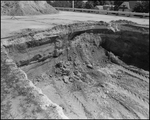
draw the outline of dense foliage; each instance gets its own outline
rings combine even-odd
[[[75,0],[74,1],[74,7],[77,8],[83,8],[90,9],[94,9],[96,5],[115,5],[115,6],[114,10],[118,10],[120,5],[124,2],[125,2],[125,0],[113,1],[96,0],[90,1],[92,0],[87,0],[87,2],[82,2],[85,0],[79,0],[81,1]],[[149,1],[143,1],[141,2],[137,2],[137,4],[136,4],[134,9],[132,10],[135,12],[145,12],[145,13],[149,12]],[[47,0],[48,3],[55,7],[72,7],[72,1],[66,1],[52,0],[54,1]]]
[[[46,1],[54,7],[71,7],[72,5],[71,1],[60,1],[56,0],[58,1]]]
[[[137,3],[134,8],[133,11],[136,12],[141,12],[144,13],[142,12],[147,13],[149,12],[149,1],[142,1],[141,3]]]

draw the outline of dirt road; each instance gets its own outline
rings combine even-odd
[[[62,24],[68,24],[76,22],[85,21],[102,21],[109,22],[112,20],[117,20],[121,19],[128,20],[135,22],[136,22],[139,24],[145,24],[149,25],[149,19],[139,18],[133,18],[117,16],[105,15],[96,14],[88,13],[81,13],[73,12],[59,11],[61,12],[57,14],[43,15],[25,16],[17,16],[15,17],[19,20],[13,19],[15,20],[11,19],[10,20],[11,16],[1,16],[1,38],[6,38],[4,37],[10,36],[10,33],[16,31],[20,31],[18,30],[29,28],[34,29],[32,28],[38,29],[42,29],[51,28],[54,26]]]

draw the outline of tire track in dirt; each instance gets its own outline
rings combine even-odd
[[[148,107],[149,105],[144,102],[142,98],[141,100],[138,95],[127,90],[114,83],[111,82],[111,84],[109,84],[109,87],[114,91],[122,95],[127,96],[133,100],[134,100],[134,101],[135,104],[132,104],[131,105],[131,109],[136,110],[136,112],[139,112],[137,113],[141,115],[139,116],[143,116],[147,118],[148,117],[149,117],[147,113],[148,111]],[[131,102],[128,103],[134,103],[130,101],[132,100],[128,100]],[[137,106],[134,105],[137,104],[139,105]],[[120,88],[119,90],[117,89]]]
[[[81,104],[77,97],[74,96],[73,93],[72,93],[68,90],[67,89],[66,84],[62,82],[58,83],[56,83],[58,89],[61,90],[62,95],[61,96],[66,100],[64,101],[68,101],[66,102],[70,107],[71,111],[73,111],[78,117],[79,118],[86,118],[86,116],[85,115]],[[63,85],[60,85],[61,84]]]
[[[126,67],[122,66],[123,67],[119,66],[118,66],[120,70],[124,71],[124,72],[128,73],[128,74],[140,79],[148,83],[149,83],[149,78],[140,74],[139,74],[135,72],[134,72]]]
[[[135,76],[130,76],[126,77],[127,75],[125,72],[125,76],[123,73],[122,76],[120,78],[116,77],[112,77],[115,78],[117,81],[115,83],[123,87],[123,88],[128,90],[128,89],[134,93],[139,94],[141,96],[145,97],[145,99],[149,99],[149,84],[148,84],[145,82],[141,81],[141,80],[134,77]]]
[[[78,100],[79,101],[81,106],[84,111],[85,114],[88,119],[95,118],[97,117],[93,116],[93,110],[92,109],[94,109],[92,105],[91,107],[93,108],[91,109],[90,108],[90,104],[87,99],[86,101],[85,98],[82,96],[80,96],[81,92],[80,94],[74,93],[74,95]],[[88,94],[87,92],[86,94]]]
[[[109,97],[113,99],[123,107],[137,119],[140,119],[138,115],[131,109],[133,108],[130,108],[126,103],[125,105],[124,101],[120,100],[117,95],[116,97],[114,94],[107,94]]]
[[[70,98],[70,96],[66,91],[62,89],[64,87],[62,82],[58,81],[54,81],[57,79],[53,80],[54,87],[59,95],[62,99],[64,103],[65,105],[66,103],[66,109],[65,107],[66,112],[66,116],[67,114],[69,117],[69,118],[73,117],[72,116],[72,115],[71,116],[71,117],[69,116],[70,114],[73,114],[73,116],[74,116],[77,117],[78,115],[72,110],[72,106],[68,103],[68,98]]]
[[[142,101],[147,105],[145,106],[149,106],[149,100],[145,98],[144,99],[144,95],[142,98],[142,95],[135,92],[134,93],[132,89],[132,91],[127,89],[128,88],[125,88],[121,85],[118,84],[118,87],[122,88],[123,90],[127,91],[132,95],[133,95],[137,98]]]
[[[114,85],[114,87],[111,88],[115,88],[115,85],[117,88],[116,89],[118,89],[119,88],[119,92],[121,92],[122,91],[125,94],[131,97],[130,98],[133,98],[135,101],[138,101],[139,103],[142,104],[145,108],[148,108],[149,105],[149,102],[146,99],[142,98],[136,93],[135,92],[131,92],[130,90],[126,89],[120,85],[116,83],[111,81],[111,82],[109,81],[112,85]],[[133,98],[134,96],[135,98]],[[117,90],[116,90],[117,91]],[[123,91],[122,90],[123,90]],[[130,95],[131,95],[131,96]]]
[[[102,89],[98,89],[97,93],[94,94],[97,96],[96,99],[97,105],[101,105],[99,107],[103,110],[100,112],[105,112],[105,115],[109,116],[108,118],[112,117],[111,118],[119,119],[123,118],[124,119],[131,118],[129,119],[133,118],[137,118],[135,115],[131,114],[132,113],[125,108],[121,106],[123,105],[118,104],[118,102],[115,102],[117,101],[113,99],[108,96],[107,93],[109,93],[109,90],[104,88]],[[100,94],[101,91],[104,91],[103,94]],[[108,87],[107,85],[106,87]],[[102,97],[103,96],[105,97]]]
[[[123,87],[121,84],[123,83],[117,83],[109,80],[109,82],[110,82],[116,86],[120,87],[120,88],[128,91],[128,92],[136,97],[142,101],[147,105],[149,105],[149,103],[148,99],[144,98],[141,97],[140,92],[139,94],[135,92],[134,93],[132,89],[132,91],[126,88],[123,88],[126,86]],[[146,79],[148,78],[145,79],[145,77],[141,77],[140,74],[138,74],[126,68],[119,66],[117,66],[119,70],[120,70],[130,75],[140,79],[141,81],[141,79],[144,80],[142,79],[146,80],[146,81],[143,82],[146,84],[148,84],[146,82],[148,81]],[[121,75],[120,78],[117,79],[121,79]],[[137,82],[136,87],[138,84]],[[125,82],[124,84],[126,84]],[[139,87],[141,87],[140,85]]]

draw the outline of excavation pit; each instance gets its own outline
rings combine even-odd
[[[84,30],[78,30],[71,33],[59,35],[51,36],[49,38],[48,32],[30,33],[24,37],[22,36],[18,38],[16,38],[16,40],[23,39],[30,39],[22,43],[9,45],[10,46],[6,46],[6,49],[10,55],[17,65],[19,67],[25,71],[28,75],[30,79],[33,76],[38,75],[43,72],[48,70],[55,64],[56,60],[62,58],[60,57],[66,55],[65,51],[66,52],[68,48],[71,48],[71,43],[75,42],[74,38],[83,34],[89,34],[87,35],[93,34],[90,36],[96,35],[94,36],[98,38],[92,38],[97,41],[98,45],[93,49],[98,49],[94,51],[99,51],[101,47],[104,48],[103,53],[103,57],[108,59],[107,52],[111,52],[117,56],[124,62],[129,65],[132,65],[149,71],[149,38],[149,34],[147,29],[139,27],[132,25],[125,24],[120,27],[120,31],[113,32],[113,31],[109,29],[105,26],[101,26],[101,30],[99,25],[94,25],[94,29],[89,27],[90,28],[86,29],[86,25],[81,28]],[[35,36],[38,36],[39,33],[39,37],[37,41]],[[63,29],[62,25],[61,27],[57,29],[59,30]],[[88,53],[91,53],[90,49]],[[94,59],[99,59],[98,57]],[[92,44],[93,40],[91,40]]]
[[[41,89],[44,94],[51,100],[63,108],[63,112],[70,118],[92,118],[96,119],[109,118],[136,118],[134,119],[143,118],[149,118],[149,112],[148,108],[149,100],[149,66],[149,30],[136,24],[123,23],[118,21],[110,24],[104,22],[88,23],[78,23],[69,25],[59,26],[47,30],[34,32],[30,31],[23,34],[18,33],[16,36],[8,41],[9,45],[5,45],[5,48],[10,58],[15,62],[17,66],[25,72],[34,85]],[[116,28],[116,24],[118,24],[118,28]]]

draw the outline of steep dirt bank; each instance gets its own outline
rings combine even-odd
[[[1,1],[1,15],[19,16],[32,15],[48,14],[52,14],[57,13],[59,12],[54,8],[48,4],[47,3],[46,1]]]
[[[45,95],[43,93],[41,90],[42,89],[37,88],[28,78],[25,72],[18,68],[11,58],[8,55],[4,47],[1,47],[1,118],[4,119],[48,119],[53,118],[62,119],[68,119],[68,117],[64,115],[62,108],[58,105],[54,103]]]
[[[101,119],[106,118],[133,118],[137,119],[142,118],[149,118],[149,72],[144,70],[149,70],[147,66],[149,65],[149,43],[149,29],[138,26],[137,24],[126,21],[116,21],[109,23],[101,22],[79,23],[68,25],[57,26],[51,29],[43,31],[27,31],[22,34],[18,33],[12,38],[7,41],[10,44],[4,45],[9,55],[17,65],[20,68],[24,71],[35,86],[39,87],[48,98],[63,108],[63,112],[70,118],[97,118]]]
[[[116,55],[117,56],[124,62],[129,65],[132,65],[145,70],[149,70],[149,39],[149,29],[136,26],[131,25],[127,23],[123,23],[118,25],[113,28],[113,23],[111,25],[107,23],[103,22],[99,22],[91,23],[77,23],[69,25],[65,25],[57,26],[49,30],[43,31],[23,31],[24,34],[22,35],[19,33],[15,35],[17,37],[11,38],[7,45],[11,52],[13,57],[17,52],[17,56],[20,51],[22,56],[23,56],[22,52],[26,54],[27,54],[28,49],[34,49],[35,48],[41,50],[38,48],[43,46],[42,45],[46,46],[49,44],[48,48],[50,49],[52,45],[52,49],[51,54],[53,54],[53,51],[57,51],[56,48],[58,47],[54,47],[57,42],[63,42],[60,44],[62,44],[61,48],[58,49],[64,51],[65,51],[67,47],[71,47],[65,42],[69,42],[76,41],[74,38],[83,34],[84,33],[88,33],[85,36],[93,32],[94,38],[92,39],[96,39],[99,43],[98,47],[100,46]],[[34,56],[31,53],[31,60]],[[28,55],[33,50],[29,50]],[[16,56],[13,60],[18,59]],[[28,56],[25,56],[27,60],[28,60]],[[17,63],[21,65],[18,66],[22,66],[21,63]],[[117,20],[115,24],[118,23]],[[115,32],[112,30],[114,28]],[[44,56],[42,55],[43,56],[38,56],[40,57]]]

